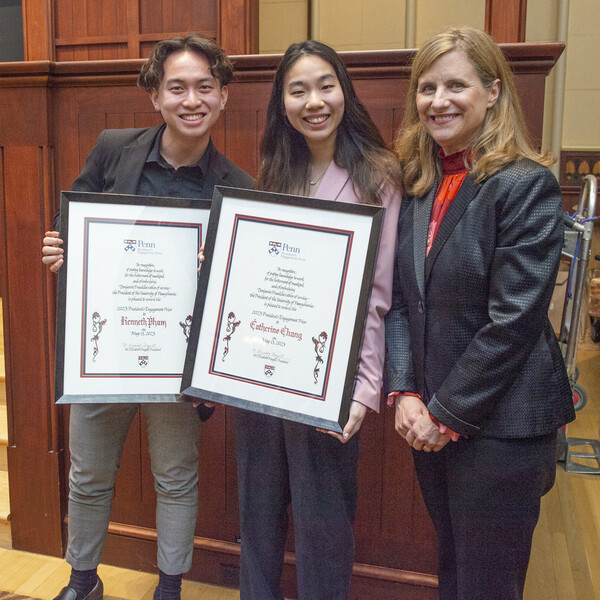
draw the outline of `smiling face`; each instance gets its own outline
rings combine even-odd
[[[498,98],[500,90],[500,81],[496,79],[489,89],[485,88],[473,65],[464,52],[453,50],[439,57],[419,79],[416,97],[416,105],[420,121],[436,143],[441,147],[446,156],[467,148],[479,133],[488,108],[493,107]]]
[[[208,144],[211,130],[218,119],[227,99],[227,87],[221,87],[219,82],[211,74],[208,61],[204,55],[188,51],[172,53],[165,61],[163,77],[158,89],[151,91],[151,99],[156,109],[160,111],[166,124],[165,137],[171,143],[187,146],[191,144],[200,146]]]
[[[314,156],[317,149],[327,148],[333,157],[337,129],[343,117],[345,105],[343,92],[332,65],[320,58],[310,55],[300,57],[293,65],[285,75],[283,92],[286,115],[293,128],[303,135]]]

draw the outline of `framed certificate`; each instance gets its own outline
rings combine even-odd
[[[189,336],[198,277],[198,255],[209,214],[210,200],[148,197],[80,192],[61,192],[60,233],[64,241],[65,261],[59,272],[56,347],[55,402],[60,403],[174,402],[180,400],[181,377]]]
[[[341,432],[347,421],[384,211],[382,207],[337,202],[216,186],[211,208],[204,262],[201,270],[182,382],[182,392],[189,395]]]

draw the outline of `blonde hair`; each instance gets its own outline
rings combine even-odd
[[[467,166],[478,182],[485,180],[506,165],[518,159],[526,157],[545,165],[553,164],[554,158],[550,155],[541,153],[532,146],[516,90],[514,76],[507,61],[499,47],[487,33],[469,26],[449,29],[432,37],[422,45],[413,60],[403,122],[395,141],[395,148],[401,163],[405,188],[411,194],[422,196],[434,185],[441,173],[441,162],[439,158],[439,147],[421,124],[416,105],[416,99],[419,78],[443,55],[452,51],[463,51],[476,70],[484,88],[490,89],[496,80],[500,80],[500,91],[496,103],[487,110],[480,132],[467,149],[470,162]]]

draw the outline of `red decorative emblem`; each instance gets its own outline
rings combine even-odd
[[[100,334],[102,331],[103,327],[106,323],[108,319],[102,319],[98,312],[94,312],[92,315],[92,325],[91,329],[94,334],[90,340],[93,344],[93,361],[94,363],[99,352],[99,347],[98,342]]]
[[[312,340],[314,344],[314,347],[316,362],[315,366],[313,370],[313,374],[315,385],[318,381],[320,370],[320,366],[323,362],[323,358],[321,356],[325,351],[325,344],[328,338],[327,333],[324,331],[319,334],[318,338],[312,337]]]
[[[227,318],[227,322],[225,326],[225,333],[227,334],[223,339],[225,346],[223,351],[222,360],[223,362],[229,351],[229,344],[234,333],[237,327],[240,325],[241,321],[235,321],[235,312],[230,312]]]

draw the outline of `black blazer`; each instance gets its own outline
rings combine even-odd
[[[467,176],[442,222],[427,258],[426,241],[436,186],[424,198],[414,198],[400,217],[392,308],[386,320],[387,360],[386,391],[416,391],[421,395],[429,410],[440,422],[461,434],[503,438],[529,437],[551,433],[574,418],[572,395],[561,353],[547,315],[560,259],[563,232],[561,194],[557,181],[549,170],[530,160],[519,160],[504,168],[481,184]]]
[[[72,189],[78,191],[104,192],[126,194],[135,194],[144,165],[158,134],[165,126],[164,124],[156,127],[137,129],[113,129],[105,130],[101,133],[95,146],[91,151],[81,172],[73,184]],[[210,154],[208,167],[200,199],[212,199],[214,185],[248,188],[253,188],[253,178],[215,149],[211,141],[207,149]]]

